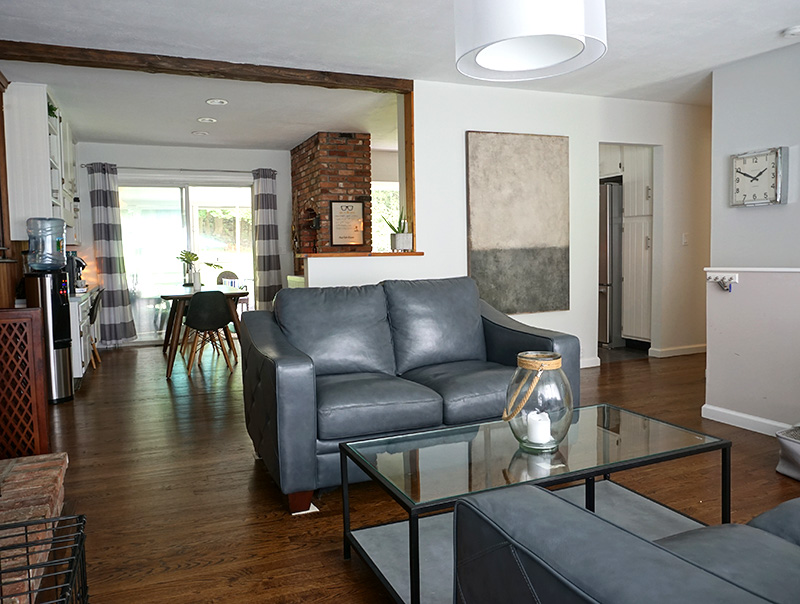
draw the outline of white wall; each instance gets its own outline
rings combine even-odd
[[[82,244],[77,253],[89,263],[88,275],[94,266],[94,256],[91,221],[91,209],[86,169],[79,165],[97,162],[115,163],[120,167],[207,170],[211,171],[222,170],[250,171],[257,168],[271,168],[277,171],[277,194],[279,211],[281,264],[284,275],[293,273],[293,262],[290,233],[291,223],[291,179],[290,156],[289,151],[220,149],[189,147],[171,147],[86,143],[79,143],[76,147],[76,157],[81,214]]]
[[[720,67],[713,74],[712,195],[711,258],[713,267],[740,267],[740,283],[727,295],[714,286],[708,286],[708,344],[706,403],[703,416],[770,434],[782,426],[800,422],[800,385],[797,368],[800,361],[800,315],[797,311],[797,300],[800,293],[800,273],[785,269],[800,269],[800,245],[797,234],[800,229],[800,114],[796,105],[800,94],[800,44]],[[774,146],[788,146],[790,152],[788,204],[779,206],[730,208],[730,155]],[[765,271],[744,270],[760,267],[773,268]]]
[[[800,246],[797,235],[800,222],[800,114],[798,107],[800,92],[800,44],[792,46],[728,65],[713,71],[713,109],[711,262],[716,266],[800,267]],[[730,155],[776,146],[789,146],[790,159],[789,201],[786,205],[730,208],[729,204],[731,172]]]
[[[376,181],[397,182],[399,178],[398,152],[394,151],[387,151],[371,149],[371,180]]]
[[[421,258],[310,258],[308,277],[310,285],[352,285],[377,282],[387,278],[425,278],[467,275],[466,172],[465,131],[470,130],[562,135],[570,138],[571,303],[568,311],[519,316],[523,322],[576,334],[581,339],[583,366],[599,363],[596,355],[598,303],[598,210],[599,142],[656,145],[653,283],[653,347],[668,354],[703,350],[705,342],[705,287],[702,270],[708,261],[709,197],[708,161],[710,138],[710,110],[690,106],[516,90],[485,86],[473,86],[417,81],[415,85],[415,148],[417,249],[425,253]],[[681,246],[681,233],[689,232],[690,246]]]
[[[800,297],[800,269],[757,271],[738,269],[739,283],[733,285],[729,293],[712,284],[708,286],[708,341],[706,397],[702,416],[767,434],[800,422],[800,372],[797,367],[800,356],[800,324],[797,301]]]

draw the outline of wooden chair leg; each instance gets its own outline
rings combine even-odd
[[[188,366],[187,375],[191,375],[191,373],[195,358],[197,346],[197,341],[199,336],[198,332],[195,332],[191,348],[188,362]]]
[[[201,341],[200,343],[200,347],[198,359],[199,364],[202,360],[202,356],[205,349],[205,346],[208,341],[208,332],[201,332],[199,335]]]
[[[91,346],[92,346],[93,354],[96,358],[97,364],[101,364],[101,358],[99,354],[99,352],[96,346],[96,341],[94,338],[90,338]]]
[[[90,341],[92,349],[92,351],[90,355],[90,361],[93,369],[96,369],[95,357],[96,351],[94,340],[95,339],[90,336]],[[98,360],[99,362],[99,355],[97,355]]]
[[[182,340],[180,350],[182,356],[185,355],[185,349],[187,345],[190,333],[192,329],[185,325]]]
[[[229,347],[233,354],[235,360],[238,364],[238,355],[235,344],[233,340],[232,335],[228,326],[227,325],[223,327],[225,335]]]
[[[221,338],[220,339],[217,331],[211,335],[215,339],[219,338],[219,347],[225,360],[230,372],[233,373],[234,371],[231,363],[230,358],[223,342]]]

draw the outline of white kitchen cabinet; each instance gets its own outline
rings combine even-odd
[[[90,309],[94,289],[84,293],[70,296],[71,343],[73,376],[77,378],[83,376],[91,361],[90,318]]]
[[[4,95],[4,105],[6,140],[7,175],[9,194],[10,235],[12,240],[27,240],[26,222],[29,217],[38,216],[45,217],[52,216],[50,148],[47,112],[47,95],[45,85],[11,82]]]
[[[624,169],[623,178],[624,216],[648,216],[653,214],[653,157],[652,148],[644,146],[631,146],[625,145],[622,150],[622,158]]]
[[[600,178],[603,178],[620,175],[623,171],[623,165],[622,146],[611,144],[600,144],[599,149],[599,162]]]
[[[652,216],[638,216],[632,217],[624,216],[623,221],[622,246],[622,334],[623,338],[649,342],[651,338],[652,263]]]
[[[26,220],[31,217],[53,217],[65,219],[70,230],[75,228],[73,205],[75,176],[74,155],[74,145],[69,128],[64,122],[45,85],[29,83],[12,82],[3,96],[5,121],[10,229],[11,239],[17,241],[27,240]],[[67,243],[75,243],[75,234],[68,233]],[[55,116],[48,116],[48,104],[55,108]],[[66,129],[67,135],[66,142],[63,135]]]

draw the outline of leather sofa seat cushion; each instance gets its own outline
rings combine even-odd
[[[424,385],[440,394],[443,399],[443,418],[446,425],[460,424],[500,418],[506,401],[506,391],[516,368],[485,361],[462,361],[417,368],[402,375],[403,378]]]
[[[281,329],[291,344],[311,358],[317,375],[369,372],[395,374],[395,368],[390,329],[384,292],[381,284],[356,287],[304,288],[281,289],[275,299],[275,317]]]
[[[800,548],[793,544],[772,534],[747,525],[727,524],[706,527],[671,536],[654,542],[670,551],[718,576],[771,601],[780,602],[800,601],[800,573],[786,570],[800,568]]]
[[[459,278],[409,281],[383,281],[387,299],[397,371],[400,376],[414,368],[442,363],[467,360],[486,360],[486,351],[478,292],[475,282],[469,276]]]
[[[378,373],[359,373],[351,374],[322,376],[317,378],[317,420],[318,438],[322,440],[335,439],[355,440],[369,435],[436,427],[442,424],[442,398],[435,392],[422,385],[397,377]]]

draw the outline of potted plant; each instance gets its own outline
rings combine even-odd
[[[189,250],[182,250],[177,258],[183,262],[185,274],[184,285],[191,285],[198,287],[201,285],[200,280],[200,271],[195,269],[195,263],[199,261],[199,256],[195,253]],[[215,269],[222,269],[222,266],[214,263],[204,262],[205,265]]]
[[[413,237],[412,233],[407,232],[407,221],[404,208],[400,208],[399,216],[397,224],[390,223],[385,216],[381,216],[392,231],[390,236],[391,242],[391,249],[394,251],[407,251],[413,249]]]

